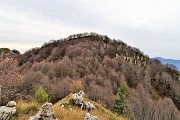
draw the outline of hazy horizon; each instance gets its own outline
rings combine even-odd
[[[180,59],[180,56],[177,55],[176,51],[180,51],[180,47],[178,46],[180,43],[180,22],[179,24],[180,16],[180,7],[179,9],[180,1],[178,0],[158,0],[160,1],[152,0],[147,1],[141,0],[135,0],[137,1],[129,0],[124,1],[122,0],[98,0],[100,1],[92,0],[75,0],[77,1],[69,0],[63,0],[59,1],[53,0],[37,0],[39,1],[32,0],[30,1],[26,0],[22,1],[14,0],[9,1],[1,1],[0,8],[0,47],[7,47],[11,49],[18,49],[21,53],[32,48],[42,46],[46,42],[53,39],[65,38],[72,34],[87,32],[95,32],[99,34],[106,35],[113,39],[119,39],[131,46],[135,47],[141,50],[145,54],[151,57],[161,57],[171,59]]]

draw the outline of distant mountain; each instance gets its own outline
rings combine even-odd
[[[174,65],[177,69],[178,70],[180,70],[180,60],[168,59],[167,59],[160,57],[155,57],[155,59],[159,59],[157,60],[161,61],[162,64],[168,64],[166,63]]]

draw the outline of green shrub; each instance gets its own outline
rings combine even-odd
[[[39,102],[37,103],[42,103],[47,102],[49,97],[47,93],[44,91],[42,87],[39,87],[35,93],[34,100],[35,98],[35,101]]]
[[[73,99],[71,99],[68,101],[69,105],[73,105],[74,107],[75,103]]]

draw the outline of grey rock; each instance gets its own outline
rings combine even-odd
[[[56,120],[54,116],[53,107],[52,108],[52,103],[47,102],[45,103],[44,103],[39,111],[36,115],[29,118],[29,120]]]
[[[95,110],[95,106],[89,101],[85,102],[83,102],[81,106],[82,111],[83,110],[86,110],[88,112],[92,112],[90,111]]]
[[[85,116],[84,120],[101,120],[96,116],[94,116],[89,113],[86,113]]]
[[[15,107],[16,106],[16,102],[14,101],[9,101],[6,106],[7,107]]]
[[[15,101],[12,101],[8,102],[9,103],[5,106],[1,106],[0,109],[0,120],[10,120],[10,119],[13,115],[14,114],[16,113],[16,102]]]
[[[73,99],[76,105],[81,105],[83,101],[83,96],[86,94],[82,91],[78,92],[80,93],[76,93],[72,95],[72,99]]]

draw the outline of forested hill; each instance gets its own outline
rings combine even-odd
[[[81,34],[77,34],[71,35],[68,37],[64,39],[56,40],[51,40],[50,42],[46,43],[40,48],[34,48],[26,52],[23,56],[23,60],[20,61],[20,65],[21,65],[28,61],[31,62],[39,61],[44,60],[54,61],[55,60],[65,56],[71,57],[75,57],[79,56],[82,51],[80,53],[77,49],[76,51],[80,54],[78,55],[75,51],[75,55],[74,56],[66,54],[72,46],[76,47],[76,45],[82,44],[82,46],[79,46],[79,47],[83,47],[85,51],[85,49],[94,50],[87,47],[91,47],[96,49],[96,51],[91,51],[95,53],[92,54],[97,54],[98,56],[102,58],[107,55],[111,58],[113,58],[119,56],[123,57],[123,59],[130,62],[135,64],[140,63],[141,65],[141,63],[145,65],[146,63],[149,59],[149,57],[144,55],[139,49],[132,47],[131,47],[125,43],[120,40],[112,40],[106,36],[97,34],[95,33],[83,33]],[[57,58],[53,58],[52,55],[54,54],[58,54],[59,52],[59,56],[54,56]],[[36,55],[36,58],[32,58],[35,57]],[[78,47],[78,46],[77,46],[76,50]],[[84,44],[84,48],[83,46]]]
[[[120,87],[125,80],[129,88],[128,96],[129,94],[128,102],[131,113],[131,118],[139,120],[142,119],[150,120],[156,118],[170,120],[168,119],[178,120],[180,105],[180,79],[179,72],[171,67],[163,65],[157,60],[151,59],[138,49],[130,46],[120,40],[115,40],[103,35],[101,35],[94,33],[83,33],[79,34],[71,35],[67,38],[58,40],[53,40],[45,44],[41,47],[32,49],[19,56],[18,62],[21,75],[23,75],[23,84],[18,89],[19,93],[25,96],[32,96],[38,87],[41,86],[50,96],[52,102],[56,102],[70,93],[75,91],[77,89],[83,89],[91,100],[98,102],[111,109],[115,102],[119,87]]]

